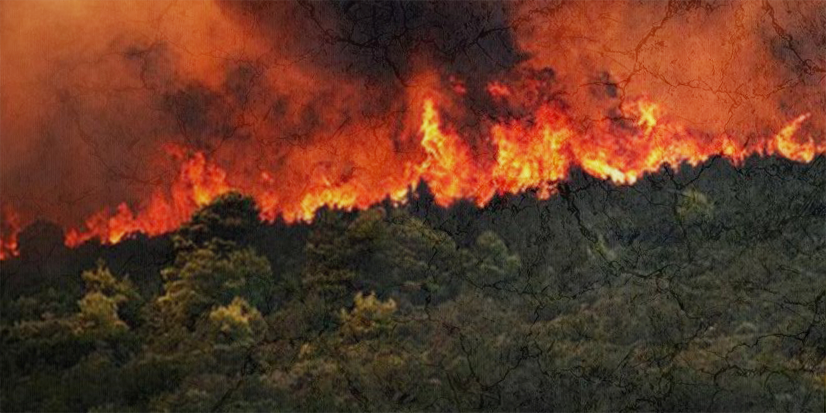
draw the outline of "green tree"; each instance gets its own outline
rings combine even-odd
[[[259,224],[257,208],[252,200],[229,193],[194,214],[192,219],[174,235],[176,256],[174,264],[162,270],[163,293],[155,299],[147,309],[151,322],[144,352],[131,366],[136,377],[148,377],[152,391],[143,398],[151,409],[166,410],[210,410],[225,403],[234,391],[245,388],[245,382],[254,381],[262,367],[259,348],[269,329],[263,317],[274,309],[277,283],[268,260],[257,253],[249,241]]]
[[[173,240],[176,250],[184,251],[208,247],[221,252],[248,245],[260,225],[259,215],[260,211],[253,199],[235,192],[230,192],[219,197],[209,204],[195,212],[189,221],[180,227],[173,236]]]
[[[185,326],[192,330],[197,323],[207,317],[213,307],[228,305],[237,297],[242,298],[258,310],[267,313],[272,306],[271,298],[274,294],[275,281],[268,261],[248,248],[222,253],[207,248],[181,253],[185,259],[179,259],[177,265],[163,270],[162,275],[165,281],[163,294],[155,301],[165,322]]]

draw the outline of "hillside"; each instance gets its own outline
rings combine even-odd
[[[311,224],[261,223],[254,200],[232,192],[200,210],[176,233],[154,238],[138,236],[110,247],[89,242],[73,250],[64,246],[61,228],[41,221],[20,234],[20,257],[2,261],[2,407],[4,411],[170,410],[174,411],[353,410],[479,410],[820,411],[826,407],[826,159],[822,155],[807,165],[778,159],[749,159],[741,168],[715,158],[695,168],[665,169],[630,186],[617,186],[578,171],[546,201],[528,194],[495,198],[485,209],[466,202],[439,208],[424,185],[404,206],[382,205],[360,212],[319,211]]]

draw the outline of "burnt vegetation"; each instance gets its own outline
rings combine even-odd
[[[446,210],[435,205],[425,186],[403,207],[385,205],[361,212],[320,211],[312,225],[261,224],[254,201],[232,192],[199,211],[176,233],[159,238],[134,237],[115,246],[85,245],[75,250],[63,247],[61,230],[45,222],[31,226],[20,235],[21,256],[2,262],[2,406],[4,411],[171,410],[219,411],[306,410],[699,410],[706,411],[823,410],[826,372],[826,157],[805,165],[777,159],[751,159],[740,169],[718,159],[681,171],[664,170],[632,186],[618,187],[579,173],[552,198],[541,202],[530,194],[498,198],[484,210],[462,202]]]

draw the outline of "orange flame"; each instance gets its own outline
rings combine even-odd
[[[439,205],[447,205],[460,198],[470,198],[481,206],[487,204],[494,194],[513,194],[536,188],[542,198],[549,196],[554,188],[549,185],[567,178],[571,167],[578,166],[590,175],[619,184],[633,184],[647,173],[652,173],[667,165],[673,167],[686,163],[695,166],[714,156],[723,156],[736,164],[753,154],[764,156],[777,155],[794,161],[811,162],[817,155],[826,153],[826,144],[817,144],[811,139],[799,143],[794,137],[809,114],[804,114],[795,119],[774,136],[750,145],[741,146],[725,134],[714,138],[693,135],[682,126],[663,116],[658,106],[645,100],[640,100],[626,109],[629,116],[636,120],[636,127],[629,131],[607,121],[584,133],[578,133],[564,111],[544,104],[536,113],[532,126],[525,127],[517,121],[494,125],[491,129],[492,141],[496,148],[496,161],[491,168],[482,168],[473,158],[463,140],[451,132],[442,130],[432,101],[425,102],[422,126],[422,145],[429,156],[421,166],[421,178],[429,184]]]
[[[509,97],[511,93],[509,88],[503,84],[498,82],[494,82],[489,84],[487,88],[488,93],[495,98],[504,98]]]
[[[0,260],[14,257],[19,255],[18,246],[18,235],[21,227],[20,224],[20,218],[16,211],[9,205],[4,205],[0,214],[0,218],[2,218],[2,222],[0,222],[0,234],[6,234],[1,236],[0,237]]]
[[[226,173],[215,165],[209,164],[204,154],[199,151],[183,163],[177,180],[167,194],[156,190],[147,203],[136,215],[125,203],[121,203],[113,215],[106,210],[101,211],[86,220],[84,229],[71,229],[66,235],[66,245],[72,247],[79,245],[91,239],[98,239],[105,243],[117,243],[129,234],[142,233],[152,236],[162,234],[173,230],[189,219],[192,213],[222,194],[230,190],[230,186],[226,183]]]
[[[169,148],[182,162],[178,178],[168,191],[157,191],[134,211],[124,202],[113,212],[104,209],[87,219],[84,228],[68,230],[65,241],[68,246],[76,246],[95,238],[104,243],[116,243],[132,234],[141,233],[153,236],[174,230],[189,218],[194,211],[233,188],[251,194],[262,208],[261,218],[271,222],[280,216],[287,222],[311,221],[317,210],[325,206],[345,210],[363,209],[387,199],[395,203],[404,203],[412,187],[421,182],[427,183],[438,205],[447,206],[460,199],[468,199],[483,207],[497,194],[513,194],[536,189],[540,198],[546,198],[555,192],[555,184],[567,178],[572,168],[578,167],[590,175],[619,184],[633,184],[646,174],[655,172],[664,166],[676,167],[685,162],[695,166],[714,156],[723,156],[738,165],[751,155],[767,156],[776,155],[795,161],[808,162],[826,151],[826,144],[796,138],[797,133],[809,115],[804,114],[791,121],[774,136],[744,144],[726,135],[714,137],[693,133],[671,118],[656,104],[642,98],[622,107],[623,120],[603,120],[585,131],[579,130],[564,109],[552,103],[541,104],[529,120],[515,119],[490,124],[489,133],[493,156],[488,159],[471,146],[456,132],[442,124],[435,99],[429,98],[422,102],[421,123],[418,130],[423,156],[404,165],[400,176],[388,177],[378,185],[366,183],[351,177],[335,179],[317,173],[296,199],[281,199],[273,176],[263,171],[256,184],[239,187],[231,185],[224,170],[209,161],[204,153],[196,152],[188,157],[182,149]],[[16,255],[19,219],[9,207],[2,211],[5,237],[0,240],[0,259]],[[514,92],[503,84],[495,83],[488,86],[488,92],[495,98],[512,97]]]

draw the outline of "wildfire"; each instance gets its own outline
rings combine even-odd
[[[208,163],[204,153],[196,152],[193,156],[183,162],[178,178],[167,193],[160,191],[154,192],[147,203],[135,214],[126,203],[121,203],[113,214],[106,210],[100,211],[86,220],[84,229],[72,229],[67,232],[65,242],[67,246],[74,247],[92,239],[98,239],[105,243],[117,243],[129,234],[142,233],[152,236],[162,234],[173,230],[190,218],[191,214],[200,207],[205,205],[231,188],[226,180],[226,173],[218,166]],[[177,148],[169,148],[175,156],[183,156]]]
[[[578,166],[590,175],[619,184],[632,184],[647,173],[652,173],[667,165],[673,167],[686,163],[695,166],[718,154],[737,164],[752,154],[764,156],[776,155],[800,162],[810,162],[819,154],[826,153],[826,144],[818,144],[810,139],[799,143],[794,137],[809,114],[802,115],[792,121],[773,137],[742,146],[729,136],[708,137],[692,134],[681,125],[661,115],[660,107],[642,98],[625,109],[637,126],[631,129],[611,122],[604,122],[585,132],[578,132],[562,109],[544,105],[536,111],[532,125],[526,127],[519,121],[492,125],[490,134],[496,152],[496,162],[490,167],[485,168],[475,161],[464,141],[453,133],[443,131],[432,101],[427,101],[424,106],[422,126],[422,144],[429,157],[420,167],[422,179],[429,184],[439,205],[447,205],[461,198],[470,198],[480,206],[487,204],[495,194],[512,194],[538,188],[540,197],[549,197],[554,188],[549,185],[565,179],[572,167]],[[501,96],[501,85],[489,89],[494,96]]]
[[[346,210],[363,209],[388,198],[395,203],[404,202],[411,188],[422,182],[428,183],[438,205],[447,206],[460,199],[468,199],[483,207],[497,194],[513,194],[536,189],[539,197],[546,198],[553,194],[556,183],[566,179],[572,167],[578,167],[593,176],[620,184],[632,184],[648,173],[656,172],[665,165],[676,167],[683,163],[696,165],[714,156],[722,156],[737,164],[751,155],[777,155],[794,161],[809,162],[826,151],[826,143],[817,143],[810,139],[801,141],[795,136],[809,115],[802,115],[793,120],[772,137],[743,144],[726,134],[714,137],[693,133],[671,118],[655,103],[642,99],[623,106],[624,119],[607,120],[585,130],[578,128],[563,108],[552,103],[540,104],[529,119],[508,119],[489,125],[488,136],[493,156],[487,159],[456,132],[442,123],[435,98],[423,100],[419,133],[423,157],[405,165],[400,177],[389,177],[381,186],[370,185],[353,178],[339,180],[320,175],[295,199],[280,199],[277,185],[269,173],[263,172],[255,185],[231,185],[226,172],[199,151],[189,154],[179,148],[171,148],[170,152],[182,161],[178,178],[167,191],[159,190],[134,210],[123,202],[114,211],[102,210],[87,219],[83,228],[68,230],[65,242],[71,248],[94,238],[104,243],[116,243],[132,234],[141,233],[153,236],[172,231],[188,219],[194,211],[233,188],[251,194],[262,207],[262,219],[272,221],[281,216],[286,222],[311,221],[319,208],[326,207]],[[17,255],[17,236],[20,218],[9,208],[3,208],[3,226],[6,236],[0,239],[0,259]],[[512,90],[504,84],[492,83],[486,90],[495,99],[507,99],[513,96]]]
[[[10,205],[4,205],[0,211],[0,217],[2,218],[2,222],[0,222],[0,234],[6,234],[1,236],[0,237],[0,260],[12,257],[19,255],[18,248],[18,234],[20,230],[20,216],[12,209]]]

